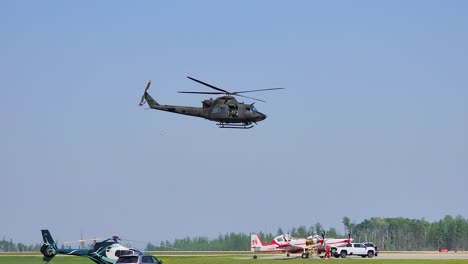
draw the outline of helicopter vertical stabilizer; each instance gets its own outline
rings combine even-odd
[[[41,230],[41,231],[43,238],[44,243],[50,245],[52,248],[56,250],[57,248],[57,246],[54,241],[49,231],[50,230]]]
[[[145,92],[145,99],[148,104],[150,107],[151,108],[157,108],[157,106],[161,105],[155,101],[149,94]]]

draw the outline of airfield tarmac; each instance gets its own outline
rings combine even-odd
[[[417,252],[382,252],[374,259],[468,259],[468,252],[465,251],[461,252],[452,252],[442,253],[431,251],[421,251]],[[290,258],[283,255],[274,255],[258,255],[258,259],[290,259],[301,258],[301,254],[291,254]],[[361,258],[363,257],[357,256],[349,256],[346,258]],[[310,258],[319,258],[314,256]]]
[[[423,251],[421,252],[388,252],[379,253],[378,257],[375,258],[390,259],[468,259],[468,252],[464,251],[465,252],[444,252],[446,253],[434,252],[430,251],[430,252]]]

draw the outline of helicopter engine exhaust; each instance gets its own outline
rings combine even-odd
[[[45,243],[41,246],[40,251],[43,255],[43,261],[49,262],[57,253],[55,249],[49,244]]]
[[[46,257],[50,257],[50,258],[56,255],[56,251],[55,250],[51,245],[47,244],[43,244],[40,249],[40,252]]]

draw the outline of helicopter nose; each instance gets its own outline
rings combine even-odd
[[[257,121],[261,121],[265,120],[267,116],[266,115],[262,113],[258,113],[257,118],[256,117]]]

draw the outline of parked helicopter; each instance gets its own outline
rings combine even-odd
[[[93,249],[59,249],[53,239],[49,231],[50,230],[41,230],[44,242],[39,251],[44,255],[43,260],[49,262],[55,255],[60,254],[71,255],[78,256],[87,257],[97,264],[114,264],[120,256],[125,255],[139,255],[143,253],[139,250],[127,248],[119,243],[120,238],[116,236],[113,237],[94,244]]]
[[[251,90],[234,92],[230,92],[199,80],[187,76],[189,79],[209,87],[218,91],[216,92],[195,92],[179,91],[179,93],[202,94],[225,94],[215,99],[202,100],[202,107],[177,106],[171,105],[162,105],[155,101],[147,92],[152,82],[148,81],[146,88],[139,105],[142,106],[146,101],[150,108],[158,110],[171,112],[186,115],[204,118],[213,121],[218,122],[217,125],[221,128],[235,128],[248,129],[253,127],[252,123],[263,121],[267,116],[259,111],[254,107],[254,103],[250,104],[241,103],[236,100],[234,96],[243,97],[259,101],[266,102],[263,100],[242,95],[240,93],[246,93],[273,90],[286,89],[284,88],[275,88]]]

